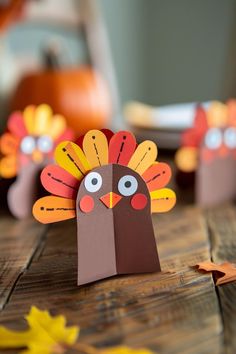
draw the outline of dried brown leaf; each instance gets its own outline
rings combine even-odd
[[[231,263],[227,262],[220,264],[216,264],[212,262],[203,262],[196,264],[199,270],[203,270],[207,272],[215,272],[217,276],[216,286],[231,282],[236,281],[236,266]]]

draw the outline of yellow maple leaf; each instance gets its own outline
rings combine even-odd
[[[38,307],[32,306],[29,314],[25,317],[29,326],[28,330],[22,331],[18,331],[10,330],[0,325],[0,348],[16,348],[20,349],[24,348],[26,349],[20,352],[22,354],[63,354],[70,347],[71,347],[81,353],[81,352],[89,354],[153,354],[153,352],[147,349],[133,349],[126,346],[118,346],[101,349],[97,349],[94,347],[84,343],[75,343],[79,335],[79,327],[75,326],[70,327],[66,327],[66,319],[63,315],[52,317],[48,311],[42,311],[37,308]]]
[[[63,353],[67,347],[72,346],[76,341],[79,334],[79,328],[76,326],[66,327],[66,319],[63,315],[52,317],[48,311],[42,311],[33,306],[30,311],[26,319],[30,328],[20,332],[7,329],[6,327],[0,326],[0,348],[28,348],[20,353],[25,354],[42,354]]]
[[[144,348],[145,349],[133,349],[126,346],[118,346],[116,347],[112,347],[99,351],[100,354],[153,354],[153,352],[149,350]]]

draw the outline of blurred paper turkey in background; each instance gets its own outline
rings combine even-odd
[[[194,172],[195,176],[195,184],[194,188],[195,194],[195,201],[199,204],[205,206],[209,206],[234,200],[236,196],[236,104],[236,100],[231,99],[225,104],[217,101],[213,102],[205,109],[200,105],[196,107],[192,127],[185,130],[181,136],[181,147],[176,151],[175,160],[176,164],[179,170],[177,177],[179,184],[183,187],[189,181],[191,184],[191,177]]]
[[[49,161],[53,161],[53,157],[55,148],[58,143],[67,139],[73,140],[75,138],[72,130],[67,127],[66,119],[61,114],[56,114],[52,111],[51,107],[45,104],[37,106],[31,105],[26,107],[23,111],[16,111],[11,114],[7,123],[7,130],[0,138],[0,154],[3,156],[0,159],[0,175],[4,180],[9,179],[13,182],[6,188],[8,208],[14,216],[20,219],[31,216],[31,209],[35,199],[41,193],[38,182],[40,173],[42,169]],[[12,180],[16,176],[16,181]]]

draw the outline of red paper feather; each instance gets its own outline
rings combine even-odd
[[[76,199],[77,194],[79,185],[79,181],[69,173],[59,166],[55,165],[48,165],[48,166],[44,168],[41,174],[41,180],[42,184],[47,191],[53,194],[58,196],[63,197],[70,199]]]
[[[22,138],[29,134],[28,133],[25,126],[22,114],[21,112],[16,112],[12,113],[8,120],[7,126],[10,132],[14,135],[21,138]]]
[[[147,171],[142,175],[142,177],[145,181],[150,192],[165,187],[169,182],[171,178],[171,169],[168,164],[160,162],[153,165],[149,167]]]
[[[109,146],[109,163],[111,163],[123,165],[127,166],[131,157],[133,154],[136,148],[136,140],[133,134],[129,132],[125,131],[121,131],[117,133],[111,138],[111,140]]]

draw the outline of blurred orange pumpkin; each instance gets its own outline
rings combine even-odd
[[[67,120],[68,124],[78,135],[86,133],[89,129],[100,129],[106,127],[109,122],[111,114],[111,101],[108,88],[105,82],[97,71],[88,66],[84,66],[74,69],[48,69],[38,72],[29,74],[22,79],[19,84],[12,100],[11,110],[21,110],[30,104],[38,105],[42,103],[47,103],[52,107],[53,111],[62,114]]]
[[[7,0],[0,2],[0,31],[4,31],[11,23],[16,21],[21,14],[25,1],[23,0],[10,0],[6,1]]]

